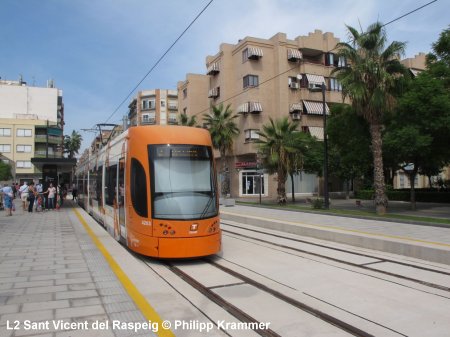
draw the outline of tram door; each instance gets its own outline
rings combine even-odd
[[[124,200],[125,190],[124,186],[125,180],[125,158],[121,158],[120,160],[119,158],[119,171],[118,180],[119,186],[118,184],[119,198],[118,202],[119,208],[118,206],[119,214],[119,225],[121,229],[121,231],[123,234],[126,227],[125,226],[125,209]]]

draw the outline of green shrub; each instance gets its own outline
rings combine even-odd
[[[421,202],[450,203],[450,191],[439,191],[427,189],[415,189],[415,197],[416,201]],[[410,201],[410,189],[398,189],[396,190],[390,190],[386,191],[388,199],[392,201]],[[355,193],[355,199],[368,200],[372,200],[374,197],[374,190],[360,190]]]
[[[322,209],[324,205],[324,200],[320,198],[315,198],[317,199],[314,199],[312,203],[312,207],[315,209]]]

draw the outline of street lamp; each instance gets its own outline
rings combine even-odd
[[[325,96],[326,86],[323,82],[321,86],[322,92],[323,115],[323,126],[324,148],[324,165],[323,169],[324,179],[324,207],[325,209],[329,209],[329,202],[328,179],[328,145],[326,131],[326,105]]]

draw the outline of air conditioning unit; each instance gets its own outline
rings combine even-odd
[[[299,89],[299,84],[295,82],[291,82],[289,85],[290,88],[293,89]]]
[[[294,113],[291,115],[293,120],[300,120],[301,118],[301,117],[300,113]]]

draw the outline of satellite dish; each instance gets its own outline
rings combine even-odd
[[[301,80],[302,79],[302,75],[301,74],[297,74],[297,76],[296,76],[298,80]]]

